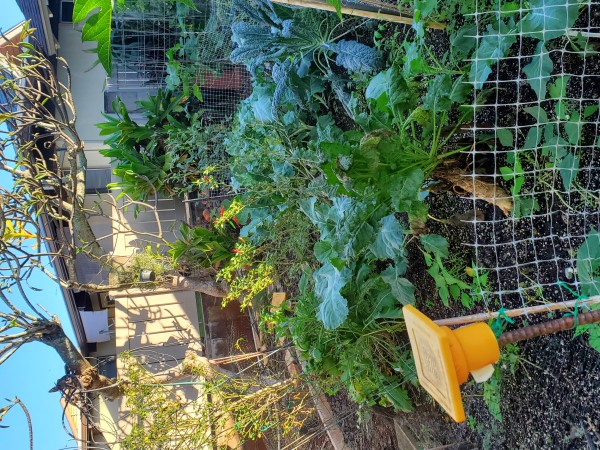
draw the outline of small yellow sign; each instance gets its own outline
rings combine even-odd
[[[500,356],[498,343],[492,329],[486,323],[475,323],[453,330],[447,327],[440,327],[414,307],[408,305],[403,308],[404,316],[420,384],[447,412],[457,422],[466,421],[459,385],[467,381],[470,372],[476,382],[483,382],[493,374],[493,363],[497,362]]]
[[[465,415],[458,381],[448,336],[441,328],[414,307],[408,305],[403,308],[404,316],[416,366],[419,381],[422,386],[444,409],[456,422],[465,422]]]

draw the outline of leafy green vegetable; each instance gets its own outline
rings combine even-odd
[[[480,89],[487,80],[489,76],[492,72],[491,65],[498,62],[507,55],[509,49],[516,41],[515,25],[512,17],[507,25],[504,21],[499,21],[499,28],[496,28],[492,25],[488,25],[486,31],[483,36],[479,41],[479,45],[474,54],[474,58],[468,80],[474,83],[475,88]]]
[[[393,207],[399,211],[408,212],[414,211],[413,205],[416,203],[420,203],[421,199],[419,197],[421,188],[425,180],[424,172],[419,168],[414,168],[404,176],[397,176],[392,179],[389,187],[389,191]]]
[[[381,227],[374,243],[369,248],[378,259],[394,259],[398,255],[403,253],[403,229],[393,213],[381,219],[380,223]]]
[[[366,89],[365,94],[366,99],[373,105],[372,109],[389,114],[394,118],[397,118],[414,104],[414,99],[406,81],[402,76],[399,70],[394,66],[379,73],[371,79]]]
[[[575,0],[530,0],[529,4],[530,10],[528,14],[524,17],[518,25],[522,34],[545,41],[559,37],[565,34],[568,28],[572,27],[578,17],[579,3]]]
[[[399,305],[390,294],[380,294],[384,284],[379,277],[351,281],[346,289],[348,299],[352,306],[342,327],[327,330],[315,316],[321,304],[309,285],[309,277],[304,275],[300,283],[302,294],[296,298],[294,313],[281,322],[278,328],[282,334],[292,337],[297,348],[307,361],[306,372],[316,375],[327,384],[332,386],[330,392],[335,392],[342,383],[346,387],[349,397],[357,402],[369,405],[380,404],[401,411],[408,411],[412,409],[405,387],[406,383],[416,383],[415,370],[409,351],[401,351],[394,337],[395,331],[403,329]]]
[[[449,111],[453,103],[457,103],[462,104],[466,99],[471,90],[470,84],[464,82],[464,78],[462,75],[454,80],[449,74],[442,74],[435,77],[429,85],[427,92],[423,100],[423,109],[430,111],[438,112]]]
[[[369,72],[377,70],[380,67],[381,63],[374,48],[368,46],[352,40],[340,40],[332,47],[337,54],[336,60],[336,64],[344,68],[350,72]]]
[[[345,267],[340,271],[330,263],[327,263],[319,269],[315,271],[313,275],[315,283],[315,293],[322,300],[317,312],[317,317],[323,324],[326,329],[330,330],[339,327],[345,320],[348,314],[347,300],[340,294],[341,290],[350,279],[351,273],[349,269]]]
[[[523,68],[523,71],[527,77],[529,84],[536,93],[538,100],[544,100],[546,97],[546,86],[553,68],[553,63],[546,49],[543,41],[540,41],[537,46],[531,62]]]

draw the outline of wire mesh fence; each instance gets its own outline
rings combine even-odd
[[[224,116],[230,116],[235,110],[235,105],[247,94],[249,87],[249,78],[243,68],[230,65],[229,56],[231,49],[231,26],[234,16],[234,9],[231,1],[194,2],[195,9],[182,3],[163,0],[156,2],[141,0],[129,3],[114,15],[112,36],[113,72],[108,81],[108,91],[119,91],[121,96],[126,92],[150,91],[166,87],[176,91],[182,91],[187,95],[193,95],[199,100],[201,107]]]
[[[585,299],[599,294],[598,264],[600,253],[600,184],[598,140],[599,123],[600,63],[597,48],[600,26],[598,1],[582,2],[524,1],[512,3],[477,1],[474,12],[464,19],[474,23],[468,31],[474,45],[470,78],[474,87],[471,162],[469,181],[474,193],[478,182],[485,181],[494,186],[492,203],[467,195],[462,199],[471,215],[470,241],[466,244],[471,249],[479,277],[487,273],[489,282],[481,284],[485,309],[517,308]],[[594,376],[600,362],[596,352],[587,343],[568,333],[522,343],[513,367],[503,358],[502,397],[489,398],[490,387],[484,388],[486,403],[498,405],[493,418],[472,399],[465,400],[467,414],[493,428],[502,420],[515,425],[494,444],[500,448],[523,446],[557,448],[576,439],[560,429],[568,422],[581,424],[582,433],[590,423],[597,423],[598,417],[586,397],[598,388]],[[513,327],[546,320],[546,315],[526,316]],[[481,393],[480,389],[470,386],[465,389],[465,397]],[[532,426],[519,425],[524,408]],[[578,303],[573,314],[587,309],[584,303]],[[558,417],[566,418],[561,426],[550,425]],[[508,374],[507,367],[520,374],[513,378]],[[499,202],[509,209],[502,211]]]
[[[476,112],[473,126],[472,181],[490,178],[498,188],[495,193],[496,200],[510,202],[510,213],[504,214],[494,207],[487,210],[484,220],[474,220],[473,247],[478,270],[495,274],[497,285],[487,289],[488,301],[497,297],[501,306],[537,302],[552,302],[599,294],[594,275],[598,244],[600,194],[597,147],[600,68],[600,60],[592,46],[598,35],[598,24],[593,19],[598,5],[591,1],[581,8],[575,3],[522,2],[514,5],[516,14],[506,14],[504,6],[478,1],[472,30],[477,49],[472,60],[475,92],[472,107]],[[473,198],[473,211],[483,206]],[[480,169],[483,165],[489,168],[487,174]]]

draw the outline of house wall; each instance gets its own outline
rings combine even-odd
[[[183,291],[160,293],[131,290],[126,292],[109,292],[115,299],[115,305],[108,311],[112,340],[96,344],[90,357],[117,356],[124,351],[132,351],[151,373],[155,373],[174,367],[182,361],[187,350],[202,351],[195,292]],[[104,121],[104,90],[106,86],[106,75],[101,65],[96,65],[96,53],[86,52],[96,44],[81,42],[81,33],[70,23],[62,23],[58,25],[59,41],[58,56],[66,59],[70,70],[72,95],[77,116],[76,129],[84,144],[89,167],[98,169],[110,167],[110,161],[98,152],[105,147],[96,124]],[[104,204],[104,209],[111,217],[92,217],[90,223],[104,250],[124,259],[143,249],[149,244],[162,241],[150,235],[159,235],[169,243],[176,238],[175,233],[185,216],[185,206],[179,199],[162,198],[148,203],[158,211],[158,218],[153,212],[143,211],[136,215],[132,205],[127,211]],[[233,310],[233,305],[223,313],[228,320],[221,320],[219,300],[213,298],[208,311],[211,354],[222,356],[233,350],[232,343],[242,336],[248,345],[252,339],[247,317]],[[131,429],[129,410],[123,398],[112,402],[99,397],[95,402],[97,416],[95,420],[103,434],[94,437],[107,443],[106,448],[117,449],[121,447],[116,442]],[[82,282],[97,283],[108,281],[106,273],[99,271],[97,265],[83,257],[77,260],[78,276]],[[173,386],[173,394],[190,401],[205,399],[200,385]],[[108,194],[86,195],[86,207],[109,199]],[[59,79],[65,84],[68,73],[59,63]],[[122,363],[117,358],[117,376],[123,371]],[[143,118],[136,114],[131,114],[135,121],[142,122]],[[243,333],[231,332],[243,328]],[[245,351],[254,351],[252,346]]]
[[[113,240],[114,255],[126,257],[143,250],[149,245],[154,246],[164,240],[171,242],[175,241],[177,237],[176,233],[185,217],[185,205],[180,199],[160,198],[156,202],[152,200],[147,202],[151,208],[145,211],[141,211],[136,215],[133,206],[124,211],[120,210],[122,214],[118,221],[114,221]],[[163,251],[166,250],[163,244]]]
[[[99,129],[94,125],[105,120],[101,113],[104,108],[104,87],[106,83],[106,75],[102,65],[96,64],[97,54],[85,51],[94,48],[95,43],[81,43],[81,32],[75,29],[72,23],[59,23],[59,39],[60,45],[57,54],[66,60],[69,65],[71,77],[71,90],[77,117],[76,126],[78,133],[85,144],[85,149],[89,168],[109,167],[109,159],[99,154],[98,150],[105,148],[103,140],[99,135]],[[59,65],[58,75],[60,80],[64,82],[67,78],[66,70]]]
[[[131,352],[152,373],[158,373],[174,367],[182,361],[187,351],[201,352],[202,348],[199,330],[197,304],[194,292],[186,291],[152,291],[144,292],[137,289],[133,289],[126,292],[118,291],[108,293],[115,298],[114,315],[114,350],[117,355],[125,351]],[[125,399],[119,399],[112,402],[100,398],[97,407],[103,434],[107,442],[119,442],[119,437],[128,434],[131,429],[130,410],[125,403]],[[191,402],[204,398],[201,384],[172,386],[172,393]],[[124,369],[122,361],[117,359],[117,375],[122,375]],[[111,449],[121,448],[117,445]],[[189,381],[187,378],[179,381]]]
[[[106,84],[106,74],[101,65],[97,64],[97,54],[87,51],[97,44],[81,42],[81,32],[70,23],[59,23],[59,43],[58,55],[66,60],[69,66],[71,79],[71,90],[75,109],[77,113],[76,128],[85,145],[85,152],[88,162],[88,169],[110,168],[110,160],[99,153],[105,146],[96,124],[105,120],[101,113],[104,109],[104,91]],[[176,239],[174,232],[185,218],[185,206],[179,199],[161,198],[156,202],[148,202],[158,210],[158,219],[151,211],[142,212],[136,217],[133,206],[127,211],[118,211],[104,203],[104,211],[110,211],[114,220],[106,217],[95,217],[90,220],[92,228],[98,237],[103,237],[100,242],[105,251],[121,257],[129,257],[133,254],[144,249],[149,243],[160,243],[163,239],[170,242]],[[106,281],[106,273],[100,271],[98,265],[83,256],[78,259],[78,273],[82,282],[95,283]],[[86,206],[92,206],[94,202],[106,200],[107,196],[88,195],[86,199]],[[59,63],[58,73],[60,81],[67,82],[67,72]],[[121,226],[115,222],[120,221],[126,225]],[[134,114],[133,118],[144,120]],[[117,181],[113,174],[111,181]],[[155,239],[149,235],[161,236]]]
[[[123,296],[124,292],[108,293],[115,296],[115,334],[117,355],[126,350],[133,352],[151,372],[156,373],[174,367],[182,361],[188,349],[200,352],[202,348],[200,339],[196,301],[194,292],[190,291],[151,291],[129,290],[127,296]],[[117,370],[123,370],[118,363]]]

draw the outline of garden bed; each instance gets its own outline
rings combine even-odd
[[[420,1],[414,27],[353,18],[341,22],[336,15],[302,8],[291,9],[259,0],[250,4],[236,2],[231,63],[244,65],[252,75],[252,94],[240,104],[233,120],[214,128],[218,140],[198,129],[201,154],[219,151],[237,197],[217,209],[211,203],[199,204],[197,214],[206,229],[187,233],[195,239],[175,244],[177,257],[212,270],[231,287],[224,302],[236,300],[260,308],[266,286],[281,284],[293,298],[279,311],[267,304],[259,322],[293,341],[306,365],[305,372],[333,395],[331,402],[349,445],[355,448],[394,449],[390,420],[374,414],[359,427],[354,414],[378,405],[399,411],[417,410],[405,418],[424,445],[464,442],[476,448],[578,448],[596,441],[600,417],[593,400],[598,390],[600,327],[577,327],[575,338],[568,332],[506,348],[492,378],[481,387],[469,383],[463,388],[467,423],[455,425],[419,390],[401,308],[411,303],[433,319],[557,302],[600,295],[600,181],[598,149],[600,58],[591,51],[600,23],[598,4],[583,5],[570,0],[530,0],[520,5],[508,3],[496,12],[493,2]],[[547,319],[541,315],[493,322],[496,333]],[[198,118],[180,110],[177,98],[165,102],[193,125]],[[426,31],[426,20],[447,21],[447,31]],[[211,184],[204,172],[188,165],[190,179]]]
[[[421,277],[427,268],[418,249],[409,247],[409,279],[420,288],[417,297],[417,307],[434,320],[502,308],[512,309],[543,303],[557,303],[576,298],[572,293],[578,289],[571,270],[578,265],[577,253],[591,231],[600,224],[600,204],[597,198],[600,186],[600,154],[596,146],[598,135],[598,117],[596,111],[585,120],[578,145],[582,148],[576,184],[566,188],[558,172],[544,166],[536,158],[522,163],[526,176],[521,192],[512,192],[513,198],[530,195],[535,198],[539,206],[520,217],[514,214],[507,216],[494,205],[450,192],[432,193],[428,198],[430,216],[440,220],[428,220],[427,227],[430,233],[440,234],[448,239],[455,269],[465,279],[464,269],[473,260],[477,267],[489,273],[487,301],[466,308],[458,302],[445,307],[436,298],[437,289],[432,280]],[[597,448],[600,444],[600,415],[596,399],[600,389],[600,355],[590,347],[585,336],[574,337],[572,331],[524,342],[505,353],[500,363],[502,375],[497,386],[488,389],[470,382],[462,389],[467,422],[457,425],[450,423],[444,413],[424,399],[417,408],[417,415],[404,415],[417,436],[449,444],[466,440],[474,448]],[[521,72],[536,49],[530,38],[516,44],[518,52],[495,68],[483,89],[502,87],[481,109],[476,119],[476,126],[487,127],[494,123],[501,129],[519,130],[519,136],[514,136],[518,146],[523,146],[525,138],[536,122],[524,109],[538,102],[536,94],[522,79]],[[569,82],[562,96],[576,102],[580,110],[599,103],[600,59],[591,53],[582,58],[567,51],[549,53],[554,65],[551,82],[562,74],[578,81]],[[477,176],[496,182],[508,193],[513,189],[513,178],[499,176],[499,168],[508,165],[507,154],[512,148],[509,142],[498,143],[492,148],[478,148],[473,155]],[[598,5],[593,5],[575,24],[597,30],[600,25]],[[554,318],[553,313],[525,317],[506,327],[518,328]],[[557,99],[549,98],[538,103],[550,114],[556,109]],[[565,119],[549,117],[561,124]],[[456,223],[457,214],[465,223]]]

